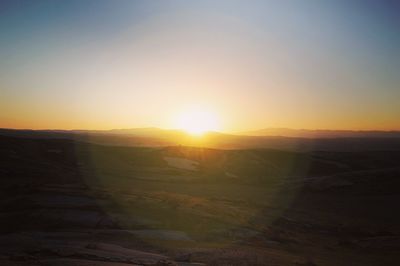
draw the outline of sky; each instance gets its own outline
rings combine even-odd
[[[219,130],[229,132],[274,127],[317,129],[400,130],[400,12],[399,1],[346,0],[206,1],[112,1],[92,0],[8,1],[0,0],[0,127],[8,128],[57,129],[100,129],[150,127],[175,128],[177,119],[193,108],[204,110],[218,118]]]

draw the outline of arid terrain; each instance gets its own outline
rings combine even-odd
[[[89,141],[77,133],[72,137],[66,137],[65,133],[52,132],[50,136],[40,132],[36,134],[3,130],[0,141],[0,265],[95,265],[114,266],[137,265],[361,265],[400,265],[400,213],[397,208],[400,201],[400,157],[399,138],[369,139],[339,139],[312,140],[319,145],[288,146],[278,149],[265,146],[227,149],[180,145],[133,145],[110,143],[109,139],[121,137],[107,135],[107,141]],[[230,136],[237,143],[249,144],[266,143],[248,136],[246,141],[237,136]],[[289,141],[284,138],[277,138],[277,142]]]

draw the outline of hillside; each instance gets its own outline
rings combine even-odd
[[[109,266],[138,265],[375,265],[399,265],[398,249],[400,245],[400,214],[395,211],[400,198],[399,167],[400,151],[384,151],[330,152],[320,151],[302,152],[262,149],[225,150],[180,146],[152,147],[106,146],[67,139],[7,137],[1,136],[0,141],[0,240],[0,260],[8,265],[88,265],[92,263]]]
[[[65,139],[96,144],[106,145],[156,147],[160,147],[180,145],[221,149],[256,149],[260,148],[277,149],[296,151],[312,151],[316,150],[335,151],[357,151],[400,150],[400,137],[397,137],[397,133],[390,133],[381,132],[374,135],[365,133],[367,136],[360,136],[326,137],[317,138],[301,137],[273,136],[252,136],[227,134],[216,132],[209,132],[200,137],[193,136],[178,130],[166,130],[154,128],[144,128],[142,129],[126,129],[95,131],[85,130],[26,130],[0,129],[0,135],[14,137],[49,139]]]

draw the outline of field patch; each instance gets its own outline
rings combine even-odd
[[[181,169],[185,170],[196,171],[198,170],[199,163],[195,161],[184,158],[176,157],[165,156],[164,159],[167,163],[168,165],[172,167]]]

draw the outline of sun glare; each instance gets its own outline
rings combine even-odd
[[[177,127],[187,132],[192,135],[200,136],[209,131],[215,131],[219,129],[219,125],[217,117],[215,114],[209,111],[201,109],[191,109],[193,110],[188,110],[182,113],[179,117],[177,123]]]

